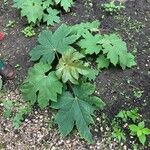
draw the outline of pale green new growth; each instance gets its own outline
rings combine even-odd
[[[125,133],[121,130],[121,129],[117,127],[113,127],[112,137],[117,139],[119,142],[127,140],[126,139]]]
[[[68,81],[72,82],[74,84],[78,84],[79,75],[81,74],[82,75],[87,75],[88,73],[88,68],[84,65],[83,61],[79,60],[81,59],[85,56],[76,51],[72,49],[68,50],[67,52],[63,54],[61,59],[60,59],[58,64],[56,68],[56,74],[59,79],[63,79],[62,80],[65,84]]]
[[[21,31],[25,36],[26,37],[31,37],[35,35],[36,34],[32,25],[26,27]]]

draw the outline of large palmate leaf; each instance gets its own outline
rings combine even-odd
[[[41,21],[41,20],[43,16],[43,12],[44,10],[42,6],[42,0],[25,0],[27,1],[23,1],[23,3],[21,5],[21,14],[22,16],[26,16],[28,20],[29,23],[34,22],[32,23],[36,23],[36,21]]]
[[[57,66],[56,70],[56,74],[59,79],[60,79],[60,77],[65,84],[68,80],[69,81],[73,83],[76,84],[78,83],[79,75],[79,74],[83,75],[87,75],[88,73],[88,69],[80,59],[84,57],[85,56],[81,54],[73,49],[68,50],[67,52],[63,54],[61,59],[59,60],[59,64]]]
[[[76,33],[79,37],[84,35],[85,34],[89,31],[98,31],[99,25],[100,27],[100,22],[97,20],[96,20],[92,22],[88,22],[77,24],[73,26],[71,26],[72,32]]]
[[[58,15],[59,13],[60,12],[55,9],[49,8],[47,10],[48,14],[44,14],[44,19],[43,17],[44,22],[47,22],[47,25],[54,25],[54,23],[59,23],[60,21],[60,17]]]
[[[93,35],[89,32],[86,32],[86,34],[82,36],[85,38],[83,39],[79,42],[79,46],[83,49],[85,49],[84,53],[87,54],[95,54],[93,53],[97,54],[102,50],[102,46],[98,43],[102,38],[102,36],[98,35],[99,34]]]
[[[56,52],[60,53],[62,54],[68,50],[69,50],[70,44],[74,43],[77,39],[77,36],[73,34],[71,34],[71,32],[67,26],[66,25],[62,25],[53,33],[50,31],[46,30],[44,31],[40,34],[38,39],[39,45],[37,46],[30,52],[31,60],[36,61],[40,59],[41,59],[42,62],[45,62],[51,64],[55,57]]]
[[[133,67],[131,66],[135,65],[134,56],[130,53],[127,52],[127,47],[125,42],[119,37],[115,34],[112,34],[108,35],[104,35],[103,39],[100,40],[100,44],[102,44],[103,49],[103,53],[106,54],[107,54],[107,58],[111,60],[110,61],[113,65],[117,66],[116,65],[119,63],[123,69],[126,67]]]
[[[52,67],[47,64],[39,63],[34,66],[34,67],[29,70],[28,76],[26,80],[21,89],[22,93],[27,101],[29,101],[33,104],[37,101],[39,106],[42,108],[46,107],[49,103],[49,100],[53,101],[57,101],[57,94],[61,94],[62,92],[62,88],[63,86],[61,82],[59,81],[54,72],[50,72],[47,76],[46,74],[51,68]]]
[[[69,11],[68,10],[73,4],[73,0],[55,0],[56,4],[59,4],[60,2],[60,4],[64,9],[65,11]]]
[[[53,102],[52,104],[52,108],[59,109],[59,110],[56,116],[55,117],[55,121],[58,125],[60,133],[64,136],[68,135],[72,130],[75,125],[77,129],[78,130],[81,137],[85,139],[89,142],[91,143],[93,140],[92,141],[92,136],[90,132],[89,127],[90,124],[94,124],[94,121],[92,117],[93,113],[96,108],[93,106],[95,105],[99,107],[99,108],[103,108],[104,104],[99,98],[91,96],[90,95],[94,92],[95,88],[94,86],[89,83],[85,83],[85,84],[75,87],[74,92],[75,96],[68,92],[63,92],[62,96],[59,98],[57,102]]]

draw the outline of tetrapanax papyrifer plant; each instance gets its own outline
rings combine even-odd
[[[95,90],[95,86],[87,82],[87,78],[91,80],[94,76],[90,74],[94,72],[94,69],[90,68],[85,61],[85,56],[76,50],[74,46],[79,37],[75,32],[72,32],[72,28],[65,25],[62,25],[53,33],[47,30],[43,31],[39,36],[38,41],[39,44],[30,52],[31,60],[38,61],[38,63],[34,65],[34,67],[30,69],[27,78],[24,83],[21,89],[22,93],[27,101],[33,105],[38,104],[42,109],[46,107],[52,103],[51,107],[56,109],[60,109],[58,113],[55,118],[55,122],[58,124],[60,132],[65,136],[69,134],[72,130],[74,126],[76,126],[81,136],[89,142],[92,142],[92,137],[89,128],[88,128],[91,123],[94,123],[92,118],[94,110],[99,109],[103,109],[105,104],[101,99],[97,97],[92,95]],[[86,80],[82,84],[81,80],[84,75]],[[64,121],[64,126],[61,120],[65,120],[66,119],[69,121]],[[66,95],[69,97],[65,100]],[[68,127],[65,128],[66,123]],[[89,116],[87,119],[87,115]],[[84,133],[87,132],[87,134]]]
[[[108,67],[110,63],[116,64],[120,64],[122,68],[128,67],[132,66],[134,61],[133,57],[131,58],[132,65],[129,65],[120,59],[121,53],[125,54],[125,59],[129,60],[130,58],[125,45],[121,38],[115,35],[110,35],[108,36],[97,33],[99,24],[101,24],[97,21],[90,23],[84,23],[73,26],[62,25],[54,32],[47,30],[41,32],[38,38],[38,45],[30,51],[31,60],[35,62],[35,65],[29,69],[28,75],[22,86],[21,90],[25,100],[31,105],[29,106],[37,105],[43,109],[49,106],[53,109],[59,110],[55,117],[55,122],[58,126],[60,132],[63,136],[67,136],[75,126],[79,132],[80,136],[86,140],[90,143],[93,142],[91,133],[89,128],[90,124],[94,124],[94,111],[101,109],[106,105],[99,97],[93,95],[96,88],[94,84],[89,83],[89,80],[94,80],[98,74],[98,71],[90,66],[90,62],[87,60],[87,56],[93,55],[98,56],[97,62],[98,64],[98,68]],[[22,120],[23,113],[20,114],[22,115],[18,115],[16,120],[20,123],[20,120]],[[119,42],[119,46],[117,46],[118,40]],[[111,57],[115,57],[114,59]],[[19,117],[22,119],[18,119]]]

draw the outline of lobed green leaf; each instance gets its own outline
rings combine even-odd
[[[70,46],[70,44],[74,43],[77,39],[77,36],[73,34],[71,34],[71,32],[66,25],[62,25],[53,33],[50,31],[46,30],[44,31],[40,34],[38,39],[39,45],[32,49],[30,53],[31,59],[32,61],[36,61],[40,59],[42,62],[50,64],[52,63],[55,57],[56,53],[60,53],[62,54],[69,50]]]
[[[29,70],[28,76],[24,84],[23,84],[21,89],[22,93],[23,94],[25,99],[29,101],[29,102],[33,104],[36,102],[37,102],[40,107],[43,108],[44,108],[49,105],[50,100],[53,101],[57,101],[57,95],[62,93],[62,89],[63,85],[62,84],[58,79],[53,71],[49,73],[46,76],[46,73],[50,71],[51,66],[50,66],[47,64],[39,63],[34,66],[34,67]]]

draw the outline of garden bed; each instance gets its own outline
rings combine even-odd
[[[131,149],[132,143],[130,143],[130,137],[127,138],[126,144],[121,144],[115,141],[111,141],[109,137],[111,133],[109,126],[105,128],[105,122],[98,121],[103,113],[108,117],[108,125],[111,121],[120,110],[128,110],[137,107],[145,122],[147,127],[150,127],[150,52],[150,30],[149,32],[150,24],[150,0],[145,0],[127,1],[125,10],[118,13],[120,14],[110,15],[103,11],[101,6],[106,0],[95,0],[87,2],[79,0],[77,0],[69,13],[64,12],[61,16],[61,23],[65,23],[71,25],[82,22],[98,20],[101,22],[100,32],[104,34],[107,33],[113,33],[115,32],[119,34],[127,44],[130,51],[135,53],[137,65],[130,69],[122,70],[118,67],[111,67],[100,72],[95,81],[96,85],[96,95],[100,97],[107,104],[103,112],[97,112],[96,115],[97,120],[96,125],[91,129],[92,131],[95,144],[89,145],[78,137],[75,131],[73,135],[63,138],[61,137],[56,129],[52,127],[48,129],[48,122],[53,114],[50,110],[42,111],[35,108],[35,110],[25,121],[21,127],[21,129],[16,130],[12,127],[11,122],[0,116],[0,149],[19,149],[17,150],[26,149],[66,149],[70,150],[81,149],[106,150],[111,149],[109,150]],[[29,59],[29,55],[28,53],[36,44],[37,37],[42,29],[47,28],[43,25],[35,28],[36,34],[34,37],[26,38],[21,31],[27,25],[26,18],[20,18],[19,11],[11,7],[12,3],[11,0],[6,5],[0,4],[0,31],[5,31],[6,35],[5,39],[0,45],[0,52],[5,60],[16,66],[17,74],[16,78],[12,81],[7,82],[5,86],[7,90],[3,97],[17,101],[22,102],[18,89],[25,78],[27,74],[28,69],[32,64]],[[10,20],[15,22],[14,27],[6,27],[9,21]],[[57,25],[53,28],[49,28],[53,30],[59,26]],[[149,149],[147,145],[143,150]],[[139,97],[140,90],[142,94]],[[103,127],[104,131],[100,128]]]

